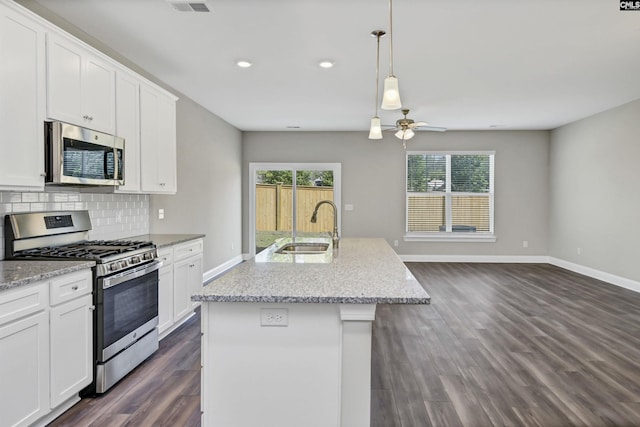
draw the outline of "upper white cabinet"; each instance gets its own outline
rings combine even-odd
[[[45,106],[45,28],[21,12],[12,10],[0,3],[0,128],[3,136],[0,140],[0,190],[35,191],[44,189],[44,128]]]
[[[141,165],[141,190],[145,193],[177,193],[176,146],[176,98],[150,85],[142,84],[140,90],[140,105]]]
[[[118,70],[116,74],[116,134],[125,139],[125,149],[124,174],[125,184],[118,187],[117,192],[132,192],[136,193],[140,192],[140,186],[141,182],[140,175],[141,160],[140,155],[140,80],[135,76],[123,71]]]
[[[70,35],[10,0],[0,0],[0,128],[3,136],[0,140],[0,191],[44,191],[45,170],[44,159],[44,120],[57,120],[125,138],[125,184],[114,191],[133,193],[175,194],[177,190],[176,147],[176,97],[160,87]]]
[[[115,66],[97,56],[80,44],[58,34],[48,33],[47,38],[47,112],[48,118],[70,123],[111,134],[115,134]]]

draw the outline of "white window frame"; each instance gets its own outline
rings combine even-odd
[[[337,221],[339,235],[341,235],[341,163],[287,163],[249,162],[249,239],[250,257],[256,256],[256,203],[255,199],[256,195],[256,172],[260,170],[291,170],[295,178],[298,170],[329,170],[333,171],[334,195],[333,201],[337,208],[337,212],[338,216]],[[294,200],[292,213],[294,224],[296,220],[296,192],[295,190],[296,184],[294,179],[293,186],[293,196]]]
[[[405,184],[404,188],[405,196],[405,230],[404,241],[411,242],[481,242],[491,243],[496,241],[494,218],[495,204],[495,151],[424,151],[407,151],[405,161]],[[469,233],[465,232],[451,232],[452,219],[451,204],[451,200],[453,193],[451,193],[451,155],[486,155],[490,156],[490,161],[489,220],[490,232]],[[447,232],[408,232],[409,210],[409,194],[417,194],[408,190],[408,164],[410,155],[439,155],[446,156],[447,165],[446,168],[447,177],[446,182],[446,190],[443,194],[445,197],[446,220]]]

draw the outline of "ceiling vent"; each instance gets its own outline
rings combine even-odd
[[[166,0],[176,11],[183,12],[210,12],[210,10],[207,6],[205,2],[202,1],[198,2],[192,2],[181,0]]]

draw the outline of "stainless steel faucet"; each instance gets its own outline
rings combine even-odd
[[[329,204],[332,206],[333,210],[334,225],[332,237],[333,244],[333,248],[338,248],[340,238],[338,234],[338,225],[337,227],[338,219],[337,206],[330,200],[323,200],[318,202],[315,207],[312,215],[310,221],[312,223],[317,223],[317,215],[319,207],[323,204]]]

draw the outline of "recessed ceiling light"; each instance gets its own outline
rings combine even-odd
[[[288,126],[285,128],[290,129],[300,129],[300,126]]]
[[[331,68],[335,65],[335,62],[327,60],[322,60],[324,61],[319,62],[319,66],[326,69]]]
[[[247,60],[240,60],[236,62],[236,65],[241,68],[248,68],[252,66],[252,62]]]

